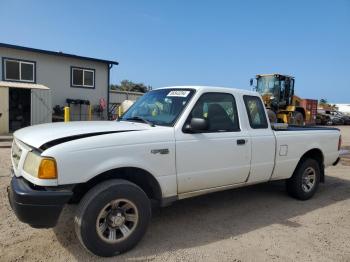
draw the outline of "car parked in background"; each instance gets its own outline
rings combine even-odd
[[[350,116],[343,113],[339,111],[333,111],[335,112],[331,112],[336,116],[339,117],[343,120],[345,125],[350,125]]]
[[[332,122],[329,116],[323,111],[323,112],[319,110],[318,110],[316,118],[316,124],[319,125],[332,125]]]
[[[331,124],[334,125],[344,125],[344,120],[340,117],[335,115],[331,115],[329,116],[330,118]]]
[[[347,115],[341,112],[334,110],[328,110],[318,109],[317,111],[316,124],[321,125],[349,125],[350,123],[350,116]]]
[[[350,124],[350,117],[338,111],[334,110],[330,111],[331,110],[326,110],[325,113],[329,116],[331,120],[333,125],[339,125]]]

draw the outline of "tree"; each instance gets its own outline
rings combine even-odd
[[[319,104],[322,105],[327,105],[328,103],[327,99],[322,98],[321,100],[320,98]]]
[[[113,90],[118,90],[130,92],[140,92],[145,93],[153,89],[152,88],[151,86],[146,86],[145,84],[141,83],[135,83],[131,81],[127,80],[122,80],[120,83],[120,85],[116,84],[114,84],[110,85],[110,89]]]

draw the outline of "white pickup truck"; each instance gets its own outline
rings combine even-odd
[[[56,123],[28,127],[15,132],[12,150],[13,177],[8,188],[9,201],[19,220],[37,228],[55,226],[64,205],[72,202],[79,203],[75,217],[76,234],[84,247],[92,253],[102,256],[112,256],[131,249],[145,233],[151,217],[152,204],[167,205],[174,201],[207,193],[276,180],[285,180],[287,191],[294,198],[305,200],[313,196],[320,182],[324,181],[324,167],[338,163],[341,138],[339,130],[334,128],[289,128],[278,130],[271,128],[260,96],[254,92],[229,88],[184,86],[156,89],[145,94],[117,121]]]

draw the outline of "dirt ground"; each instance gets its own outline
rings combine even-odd
[[[326,183],[320,185],[318,193],[309,201],[298,201],[287,197],[282,181],[222,192],[180,201],[155,213],[148,232],[138,246],[128,253],[110,259],[101,259],[86,252],[75,237],[72,218],[76,207],[72,205],[65,207],[56,228],[37,230],[19,222],[11,210],[7,199],[6,188],[10,182],[9,174],[10,162],[8,149],[0,149],[0,261],[95,261],[99,260],[114,261],[255,261],[350,261],[350,166],[345,166],[346,162],[335,167],[326,168]],[[341,127],[344,146],[350,146],[350,126]]]

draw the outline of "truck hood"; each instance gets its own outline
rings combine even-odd
[[[146,124],[133,122],[102,121],[77,121],[73,122],[66,122],[43,124],[22,128],[14,133],[14,138],[19,140],[32,147],[45,149],[56,144],[90,136],[101,135],[111,133],[146,130],[151,128],[153,128]]]

